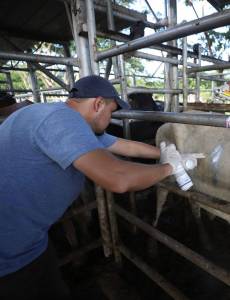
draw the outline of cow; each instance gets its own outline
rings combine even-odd
[[[192,170],[187,171],[192,180],[193,184],[192,191],[198,192],[198,196],[199,198],[199,193],[207,195],[211,199],[219,199],[225,202],[222,203],[230,202],[230,184],[229,180],[230,170],[229,156],[230,150],[230,132],[228,128],[223,128],[197,125],[193,125],[173,123],[166,123],[158,129],[156,136],[156,144],[159,146],[162,141],[175,144],[180,153],[205,153],[205,158],[198,161],[198,166]],[[205,231],[201,219],[201,209],[204,209],[211,219],[217,216],[230,223],[230,217],[228,214],[202,204],[198,202],[190,201],[192,211],[199,228],[200,240],[206,249],[210,249],[211,245],[208,236]],[[168,190],[164,188],[160,187],[157,190],[157,201],[156,216],[152,225],[157,226],[160,216],[168,196]],[[171,179],[166,180],[166,184],[170,182],[176,185],[175,177],[171,176]]]
[[[8,116],[15,111],[19,109],[28,105],[33,104],[33,102],[26,100],[20,103],[17,103],[15,98],[10,94],[5,92],[0,91],[0,116],[2,117],[6,117]]]
[[[140,141],[144,142],[146,141],[150,141],[150,143],[155,143],[154,139],[158,128],[164,123],[160,122],[136,121],[131,120],[129,124],[130,124],[130,131],[132,140]],[[164,111],[164,103],[160,101],[157,101],[153,99],[152,93],[133,93],[129,95],[129,103],[132,109],[136,110],[147,111]],[[123,132],[123,125],[122,121],[114,120],[113,119],[107,130],[108,133],[115,135],[119,137],[124,137]]]

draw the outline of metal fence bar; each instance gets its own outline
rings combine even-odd
[[[115,262],[119,264],[120,266],[122,263],[122,259],[121,254],[119,248],[120,240],[119,242],[119,237],[117,221],[116,215],[114,209],[114,196],[112,192],[108,191],[106,191],[106,195],[108,208],[108,213],[111,231],[112,240],[113,252],[115,260]]]
[[[217,70],[230,69],[230,63],[225,62],[227,63],[216,64],[205,66],[198,67],[194,67],[187,69],[187,73],[195,73],[205,71]]]
[[[97,48],[96,41],[96,31],[95,16],[94,5],[93,0],[87,0],[85,1],[86,5],[87,19],[88,32],[89,50],[90,54],[91,66],[93,74],[99,74],[99,70],[98,63],[95,61]]]
[[[76,209],[74,208],[72,208],[70,212],[66,213],[61,219],[61,221],[64,221],[77,215],[88,211],[94,209],[98,208],[97,207],[97,205],[96,201],[94,201],[86,205],[84,205]]]
[[[53,56],[41,55],[25,53],[15,52],[8,52],[0,51],[0,58],[3,59],[10,60],[14,60],[30,62],[34,62],[51,63],[65,65],[69,65],[78,66],[76,59],[70,58],[59,57]]]
[[[183,71],[182,69],[183,75],[182,77],[183,81],[183,102],[184,110],[187,110],[188,94],[188,85],[187,68],[188,63],[187,61],[188,57],[187,56],[187,37],[184,37],[183,40]]]
[[[196,80],[196,84],[195,88],[196,92],[195,97],[195,102],[200,102],[200,83],[201,79],[200,76],[200,72],[196,72],[195,76]],[[197,59],[195,59],[195,62],[198,63],[198,69],[201,65],[201,47],[202,46],[198,45],[198,52]]]
[[[226,284],[226,285],[230,286],[230,272],[216,265],[184,245],[174,239],[163,233],[158,230],[152,226],[144,222],[140,219],[134,216],[122,208],[117,205],[114,205],[115,210],[118,215],[122,217],[126,220],[140,228],[146,233],[166,246],[177,253],[193,263],[205,271]]]
[[[183,94],[183,89],[156,89],[152,88],[138,87],[129,87],[127,88],[127,92],[128,94],[135,93],[148,93],[165,94]],[[188,90],[188,93],[191,94],[195,93],[195,91],[193,90]]]
[[[135,265],[145,274],[153,281],[158,285],[169,295],[174,299],[179,300],[188,300],[188,298],[180,291],[154,269],[149,267],[147,264],[136,255],[123,245],[120,245],[119,248],[122,254],[127,258]]]
[[[162,43],[171,40],[183,37],[215,28],[227,25],[229,25],[230,14],[230,10],[225,10],[224,12],[218,13],[213,14],[199,19],[200,20],[194,20],[174,27],[164,31],[130,41],[130,42],[114,48],[104,51],[97,53],[97,59],[98,61],[103,59],[121,54],[132,51],[142,48],[148,47],[152,45]]]
[[[155,122],[166,122],[179,123],[188,124],[201,125],[219,127],[230,128],[230,123],[229,125],[230,120],[229,116],[225,116],[221,115],[213,114],[185,113],[162,112],[146,111],[141,111],[133,110],[131,111],[125,110],[123,111],[119,111],[112,113],[112,117],[116,119],[122,119],[127,118]]]
[[[104,191],[101,187],[95,184],[96,201],[97,201],[98,214],[100,227],[101,235],[105,257],[109,257],[112,253],[112,240],[109,223],[107,209],[106,201]]]
[[[165,57],[161,56],[154,55],[147,53],[146,53],[139,51],[135,51],[131,54],[135,57],[143,59],[151,60],[156,61],[167,62],[172,64],[181,65],[184,63],[180,61],[180,60],[172,58]],[[195,67],[197,66],[197,64],[188,62],[188,66]]]
[[[167,183],[159,182],[161,183],[157,183],[156,185],[162,188],[166,189],[170,192],[174,193],[181,196],[185,198],[188,198],[197,202],[201,204],[220,211],[226,214],[229,214],[230,216],[230,203],[223,201],[222,200],[222,204],[219,199],[214,199],[213,197],[210,201],[210,196],[208,196],[204,194],[196,192],[189,191],[185,192],[173,185],[168,182]]]
[[[102,243],[100,239],[95,241],[94,241],[87,245],[77,250],[70,253],[65,257],[60,260],[59,263],[59,267],[60,267],[68,263],[77,259],[81,259],[81,256],[85,254],[86,253],[90,252],[90,251],[98,248],[102,246]]]

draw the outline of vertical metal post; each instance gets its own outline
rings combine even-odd
[[[178,87],[178,65],[169,64],[169,70],[168,76],[169,76],[168,80],[167,85],[170,89],[177,89]],[[168,0],[168,14],[169,12],[168,19],[169,28],[174,27],[177,23],[177,1],[175,0]],[[179,110],[179,98],[177,94],[173,94],[175,95],[167,95],[168,100],[169,104],[171,101],[171,111],[178,112]],[[174,40],[169,42],[167,43],[172,46],[177,47],[177,42],[178,41]],[[170,57],[177,59],[177,55],[174,55]]]
[[[128,102],[127,89],[127,85],[125,73],[125,64],[124,57],[123,55],[119,55],[118,58],[118,64],[120,72],[121,91],[121,95],[123,100]],[[131,139],[131,136],[129,119],[124,119],[123,122],[123,135],[125,139]],[[132,214],[136,215],[136,205],[135,194],[134,192],[130,192],[129,194],[129,198],[130,206]],[[136,233],[136,226],[133,226],[133,233]]]
[[[123,100],[128,102],[127,89],[127,85],[125,75],[125,66],[124,57],[123,55],[119,55],[118,58],[118,64],[120,72],[120,79],[121,95]],[[124,137],[128,139],[130,139],[131,138],[129,122],[129,119],[124,119],[123,122],[123,129]]]
[[[114,20],[112,4],[111,0],[106,0],[107,6],[107,17],[108,29],[111,31],[115,31],[115,24]],[[117,55],[116,57],[112,57],[112,61],[113,67],[115,78],[118,78],[119,76],[118,58]],[[116,41],[111,40],[111,46],[114,47],[116,46]]]
[[[164,14],[166,19],[168,16],[168,12],[167,1],[169,0],[164,0]]]
[[[34,102],[41,102],[40,94],[36,75],[36,70],[34,66],[30,63],[27,63],[27,64],[29,71],[29,75],[31,87],[33,95],[33,98]]]
[[[77,52],[79,64],[79,76],[82,77],[92,74],[92,72],[90,60],[90,56],[88,39],[86,37],[79,35],[83,26],[86,26],[86,22],[85,9],[84,2],[81,0],[71,0],[70,4],[71,6],[71,15],[73,34],[75,45]],[[68,10],[67,6],[66,7]]]
[[[170,64],[166,63],[164,65],[164,86],[167,90],[169,87],[169,65]],[[164,111],[167,112],[171,110],[171,97],[169,95],[165,94],[164,97]],[[165,0],[164,3],[164,8],[165,18],[168,18],[168,7],[167,0]]]
[[[164,85],[165,89],[171,89],[170,84],[169,65],[169,63],[165,63],[164,66]],[[171,95],[169,94],[165,94],[164,97],[164,111],[167,112],[171,111]]]
[[[73,87],[75,81],[74,74],[73,66],[66,66],[66,70],[67,74],[68,82],[70,89]],[[66,42],[64,45],[63,43],[64,53],[66,57],[71,57],[69,46]]]
[[[136,78],[135,74],[132,75],[133,83],[134,88],[136,85]]]
[[[107,10],[108,30],[113,31],[114,31],[115,27],[114,19],[113,14],[112,4],[111,0],[106,0],[107,6]]]
[[[7,83],[9,87],[9,91],[10,90],[12,95],[14,95],[14,91],[13,84],[11,76],[11,73],[9,72],[7,72],[5,73],[6,77]]]
[[[94,5],[93,0],[86,0],[87,20],[88,36],[89,44],[90,48],[89,49],[91,62],[91,66],[93,74],[95,74],[99,75],[99,69],[98,64],[95,59],[97,50],[96,39],[96,29],[95,16]]]
[[[195,100],[196,102],[200,102],[200,82],[201,84],[200,74],[198,71],[196,74],[196,96]],[[196,62],[199,65],[197,66],[201,66],[201,47],[199,44],[198,51],[198,56]]]
[[[212,102],[214,102],[215,98],[215,92],[216,82],[215,81],[211,81],[212,97]]]
[[[47,103],[48,101],[47,100],[47,96],[45,92],[41,92],[41,99],[43,103]]]
[[[119,237],[117,221],[116,214],[114,208],[114,197],[112,192],[106,191],[106,195],[108,207],[108,212],[109,216],[110,224],[112,239],[113,250],[114,254],[115,262],[121,265],[122,261],[122,257],[120,253],[119,246]]]
[[[110,232],[108,216],[107,211],[106,202],[105,198],[104,191],[100,186],[95,185],[96,200],[97,202],[98,214],[100,226],[100,228],[102,240],[104,252],[105,257],[109,257],[112,253],[111,248],[112,244]]]
[[[183,78],[182,76],[183,80],[183,109],[184,111],[187,110],[188,94],[188,84],[187,67],[187,37],[184,37],[183,40],[183,54],[182,52],[183,60]]]

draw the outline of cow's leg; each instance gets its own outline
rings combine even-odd
[[[202,246],[205,250],[210,251],[212,247],[210,239],[208,234],[205,228],[201,218],[201,208],[199,204],[197,202],[189,200],[192,211],[192,213],[195,219],[197,225],[199,236],[200,241]]]
[[[157,190],[157,199],[156,216],[154,223],[153,221],[153,226],[156,227],[158,223],[163,207],[167,200],[168,192],[168,190],[160,187],[158,187]]]
[[[168,190],[160,187],[158,187],[157,190],[156,209],[156,216],[154,221],[153,219],[153,226],[156,227],[158,223],[163,207],[167,200],[168,192]],[[149,238],[148,243],[147,250],[148,248],[148,253],[151,258],[153,258],[157,256],[158,249],[158,245],[156,240],[152,238]]]

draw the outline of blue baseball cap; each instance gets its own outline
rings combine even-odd
[[[76,81],[74,85],[69,94],[69,98],[92,98],[101,96],[102,97],[108,99],[114,99],[118,105],[119,108],[124,109],[130,109],[130,105],[119,97],[119,95],[116,90],[110,82],[106,79],[102,77],[95,75],[91,75],[89,76],[83,77]]]

